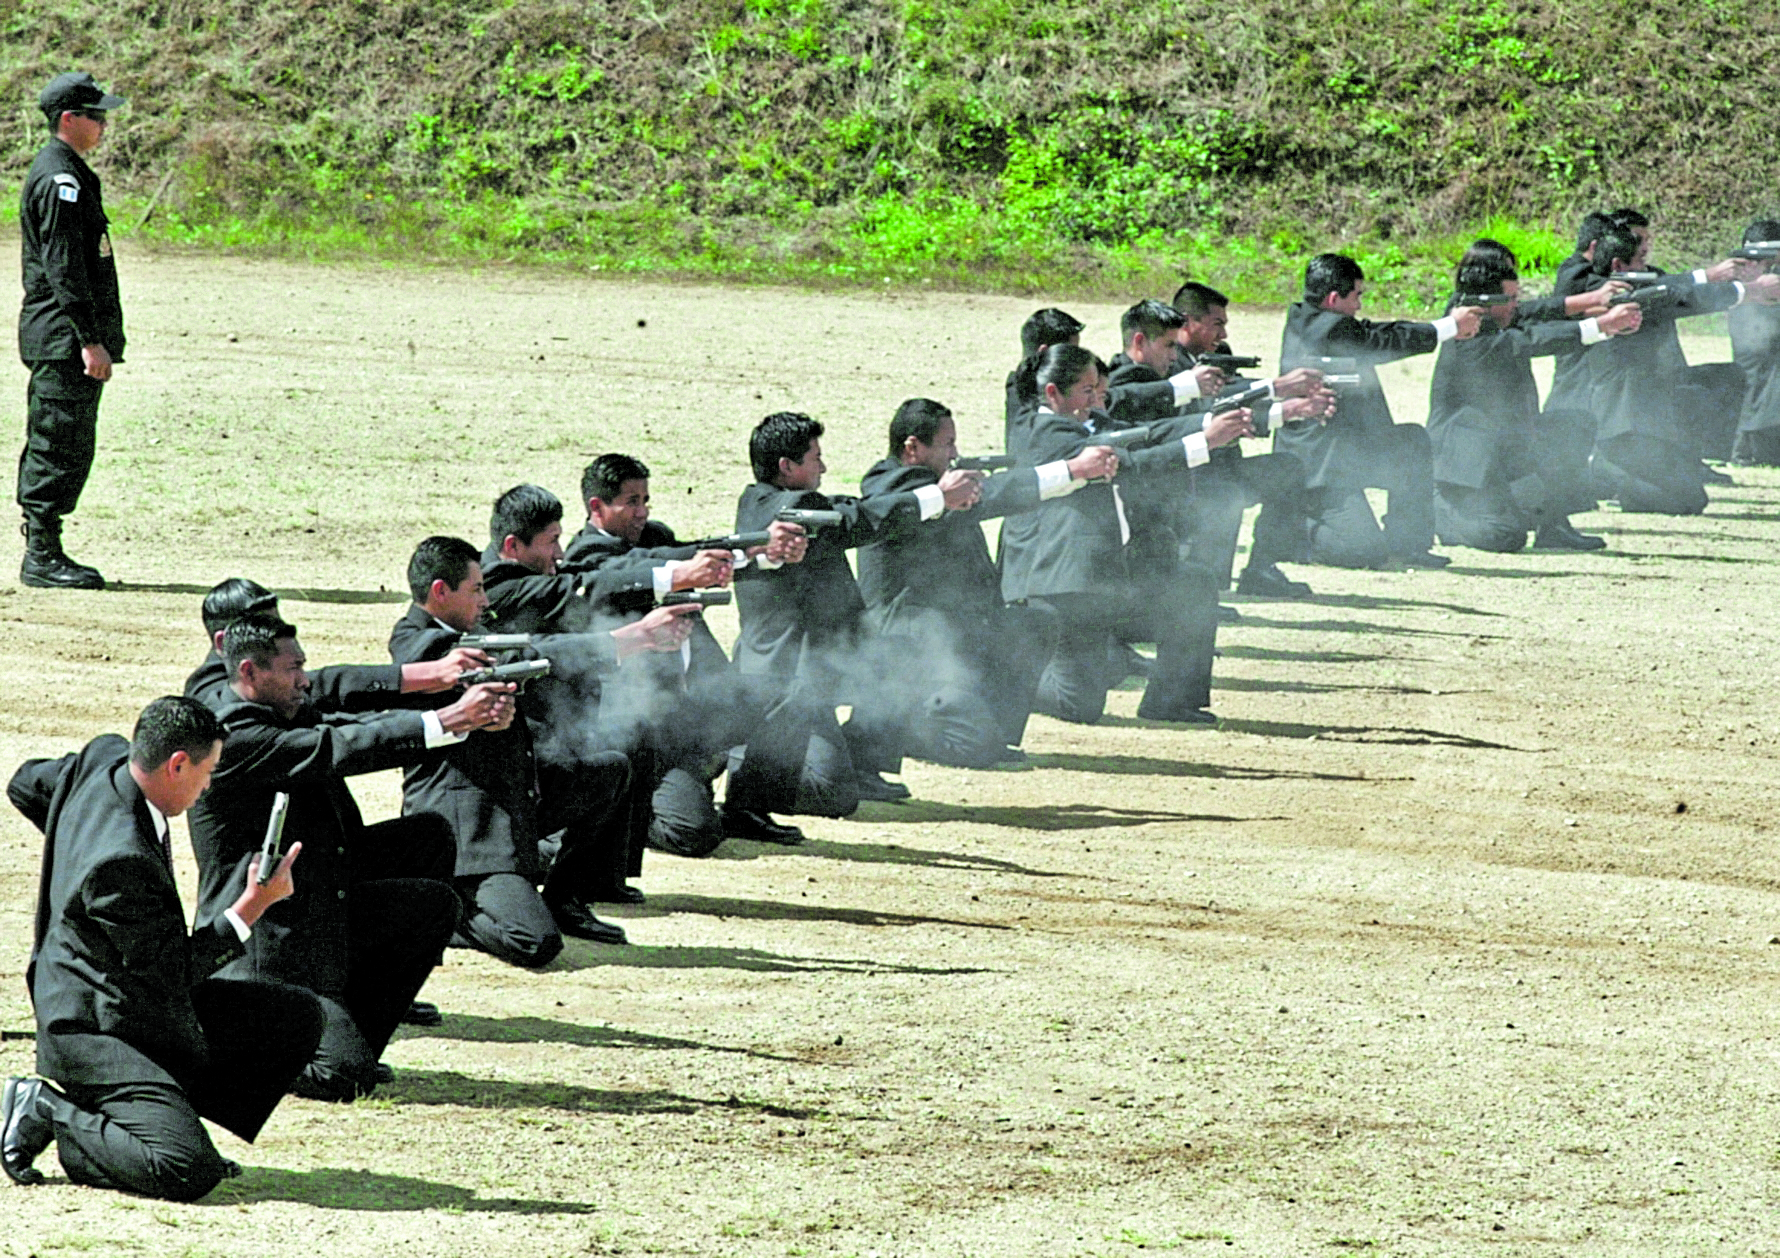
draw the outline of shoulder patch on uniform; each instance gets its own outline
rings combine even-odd
[[[78,187],[78,181],[77,177],[70,173],[64,172],[59,172],[52,175],[52,181],[61,184],[72,185]]]
[[[57,197],[66,202],[77,202],[79,194],[78,186],[68,186],[64,185],[57,188]]]

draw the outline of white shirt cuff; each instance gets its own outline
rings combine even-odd
[[[1710,282],[1706,269],[1695,269],[1691,274],[1694,282],[1700,285],[1704,285]]]
[[[425,746],[429,750],[461,743],[467,738],[467,734],[446,732],[436,711],[429,710],[422,713],[423,726],[425,731]]]
[[[1580,322],[1581,343],[1586,346],[1595,344],[1610,338],[1607,333],[1601,331],[1598,318],[1587,318]]]
[[[1038,478],[1039,496],[1042,501],[1068,495],[1076,490],[1083,482],[1077,482],[1072,478],[1066,461],[1056,461],[1039,466],[1035,469]]]
[[[1188,434],[1180,439],[1185,453],[1189,467],[1197,467],[1209,463],[1210,451],[1206,437],[1202,431]]]
[[[938,484],[920,486],[913,491],[920,505],[920,518],[924,521],[936,518],[945,511],[944,492]]]
[[[766,553],[755,556],[749,561],[762,571],[772,571],[784,566],[783,562],[769,558]]]
[[[655,567],[652,571],[652,581],[654,594],[658,599],[672,592],[676,573],[680,565],[678,561],[670,561]]]
[[[1746,286],[1740,281],[1732,281],[1737,291],[1737,301],[1735,304],[1741,305],[1746,298],[1747,294]]]
[[[1432,325],[1436,332],[1438,342],[1443,343],[1456,337],[1458,333],[1457,319],[1449,315],[1433,321]]]
[[[1274,402],[1280,401],[1276,386],[1276,380],[1271,379],[1266,382],[1267,388],[1267,401]]]
[[[1201,396],[1200,384],[1193,371],[1185,371],[1168,378],[1173,390],[1174,405],[1178,407]]]
[[[239,940],[244,943],[250,938],[251,930],[234,909],[231,907],[224,910],[223,915],[234,930]]]

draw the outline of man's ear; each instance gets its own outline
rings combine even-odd
[[[428,588],[428,601],[435,603],[440,601],[451,592],[451,588],[442,579],[436,578]]]
[[[795,466],[792,460],[785,457],[780,457],[777,464],[778,470],[778,474],[781,479],[790,474]]]
[[[219,629],[211,635],[213,647],[220,655],[222,650],[223,642],[226,630]]]
[[[176,776],[185,769],[191,766],[193,761],[189,753],[181,748],[172,752],[164,767],[170,776]]]
[[[502,540],[499,547],[499,553],[502,557],[512,559],[522,544],[514,534],[508,534]]]

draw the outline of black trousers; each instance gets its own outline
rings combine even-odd
[[[535,969],[549,964],[563,949],[563,940],[553,916],[536,886],[516,872],[466,876],[455,881],[463,912],[459,934],[460,940],[512,965]]]
[[[209,1068],[188,1090],[162,1083],[145,1082],[69,1087],[62,1096],[47,1092],[60,1162],[73,1182],[179,1201],[194,1201],[210,1192],[225,1175],[225,1165],[199,1118],[207,1118],[251,1143],[292,1082],[312,1058],[323,1031],[323,1013],[316,997],[305,989],[265,982],[210,979],[193,988],[194,1005],[209,1048]]]
[[[1118,591],[1048,595],[1028,600],[1049,609],[1054,616],[1058,643],[1040,678],[1033,710],[1075,723],[1094,723],[1103,715],[1108,687],[1108,639],[1156,642],[1157,659],[1137,713],[1147,719],[1169,720],[1209,705],[1217,625],[1217,583],[1210,573],[1196,567],[1188,567]]]
[[[98,411],[103,383],[86,375],[81,358],[32,363],[27,393],[26,441],[20,456],[16,492],[17,501],[27,519],[43,521],[58,520],[74,511],[91,469],[94,456]]]
[[[1474,487],[1442,483],[1436,485],[1435,510],[1436,533],[1443,544],[1503,553],[1524,550],[1528,532],[1566,521],[1571,513],[1592,510],[1598,505],[1590,481],[1588,462],[1594,420],[1586,411],[1550,410],[1535,417],[1515,448],[1497,448],[1486,484]]]
[[[1302,463],[1289,454],[1246,455],[1220,459],[1217,451],[1208,466],[1195,470],[1193,492],[1188,501],[1181,559],[1210,570],[1222,590],[1230,587],[1243,512],[1258,503],[1261,509],[1255,521],[1249,565],[1259,568],[1303,558],[1307,533],[1307,494]]]
[[[414,878],[363,879],[355,884],[349,915],[350,940],[347,984],[342,992],[317,993],[324,1017],[324,1029],[306,1075],[315,1090],[335,1093],[342,1100],[372,1090],[374,1070],[402,1017],[426,981],[456,929],[460,913],[458,897],[448,881]]]
[[[787,680],[760,727],[746,745],[731,751],[726,806],[752,811],[836,817],[851,815],[858,808],[857,769],[852,747],[856,740],[869,768],[876,739],[862,727],[844,732],[835,716],[835,702],[827,687],[797,676]]]
[[[539,762],[538,771],[540,798],[538,825],[540,835],[559,837],[555,856],[544,879],[543,896],[550,903],[572,898],[589,898],[641,872],[643,838],[647,830],[647,793],[639,800],[633,787],[632,758],[618,751],[592,752],[573,762]]]
[[[1307,493],[1312,562],[1342,567],[1379,567],[1393,558],[1426,552],[1434,541],[1432,453],[1425,427],[1398,423],[1390,431],[1369,435],[1364,450],[1355,453],[1365,464],[1364,486],[1385,489],[1389,495],[1387,513],[1380,526],[1361,487],[1321,488]]]
[[[1741,465],[1753,465],[1770,466],[1780,465],[1780,427],[1740,430],[1736,435],[1732,461]]]
[[[1682,406],[1695,418],[1692,429],[1696,442],[1695,455],[1701,459],[1726,460],[1731,458],[1741,416],[1746,380],[1743,368],[1734,363],[1709,363],[1689,367],[1682,387]]]
[[[870,643],[875,666],[871,692],[857,696],[848,730],[855,760],[883,771],[899,772],[903,756],[956,767],[987,768],[1005,759],[1005,748],[1021,742],[1044,667],[1055,651],[1058,631],[1054,609],[1036,602],[1005,605],[997,601],[970,615],[943,609],[901,607]]]
[[[1602,488],[1612,492],[1624,512],[1681,515],[1702,514],[1709,497],[1702,483],[1698,459],[1694,451],[1656,438],[1633,434],[1600,443],[1591,465]]]
[[[750,743],[763,734],[778,699],[779,685],[767,676],[742,675],[728,668],[695,669],[686,679],[684,691],[668,712],[650,726],[649,741],[654,752],[648,845],[683,857],[709,856],[723,841],[723,823],[714,798],[714,781],[728,762],[730,749]]]

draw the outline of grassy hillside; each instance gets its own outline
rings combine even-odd
[[[1401,303],[1446,271],[1457,245],[1488,223],[1548,264],[1581,207],[1633,202],[1658,215],[1671,262],[1704,253],[1773,204],[1768,140],[1780,113],[1765,65],[1780,47],[1780,18],[1760,0],[1657,0],[1634,10],[1615,0],[1490,0],[1464,7],[1424,0],[1244,0],[1125,7],[1060,0],[618,0],[592,4],[173,0],[25,0],[5,8],[0,83],[18,106],[6,158],[20,170],[39,141],[33,95],[50,73],[83,65],[131,97],[102,158],[111,186],[142,205],[166,182],[150,231],[175,239],[242,245],[559,258],[594,267],[872,280],[888,277],[1110,291],[1193,272],[1250,299],[1288,299],[1306,253],[1348,247]]]

